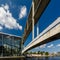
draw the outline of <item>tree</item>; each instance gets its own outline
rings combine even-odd
[[[43,55],[43,52],[40,52],[41,55]]]
[[[45,52],[45,55],[49,55],[49,53],[47,52]]]
[[[30,52],[31,55],[33,52]]]
[[[38,51],[38,55],[39,54],[42,52]]]
[[[33,52],[33,54],[36,54],[36,52]]]

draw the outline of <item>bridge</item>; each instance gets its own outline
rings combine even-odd
[[[26,40],[26,39],[29,35],[31,31],[33,31],[32,36],[33,34],[33,40],[34,38],[34,26],[38,21],[41,16],[48,5],[50,1],[50,0],[45,1],[47,0],[32,0],[32,3],[29,14],[26,24],[24,31],[23,37],[23,41],[22,44],[24,44]]]
[[[26,40],[26,39],[31,32],[32,30],[32,40],[26,47],[22,49],[22,53],[23,53],[38,46],[48,43],[54,41],[58,39],[60,39],[60,17],[56,17],[58,18],[50,25],[42,32],[39,34],[38,35],[39,30],[38,23],[37,26],[37,36],[38,37],[34,38],[34,26],[38,21],[45,9],[48,5],[50,1],[50,0],[45,1],[47,0],[32,0],[32,4],[28,18],[25,28],[22,41],[23,41],[22,44],[24,44]]]
[[[42,32],[33,40],[22,50],[22,54],[23,53],[31,49],[36,47],[47,43],[53,41],[57,39],[60,39],[60,17],[59,17],[50,25]]]

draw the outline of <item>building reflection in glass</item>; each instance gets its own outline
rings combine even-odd
[[[22,37],[13,35],[2,33],[0,33],[0,56],[19,56],[21,52],[20,53],[21,49],[21,38]]]

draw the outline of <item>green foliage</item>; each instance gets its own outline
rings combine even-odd
[[[36,54],[36,52],[33,52],[33,54]]]
[[[49,55],[49,53],[47,52],[45,52],[45,55]]]
[[[38,55],[39,54],[42,52],[38,51]]]
[[[39,52],[25,52],[25,54],[39,54],[44,55],[42,54],[49,55],[49,53],[47,52],[41,51],[37,51]]]
[[[41,55],[43,55],[43,52],[40,52]]]

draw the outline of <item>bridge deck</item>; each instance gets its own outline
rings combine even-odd
[[[60,17],[56,20],[49,26],[41,33],[39,34],[41,35],[39,35],[32,41],[26,46],[22,52],[22,53],[31,49],[37,46],[42,45],[55,40],[58,39],[60,39]]]

